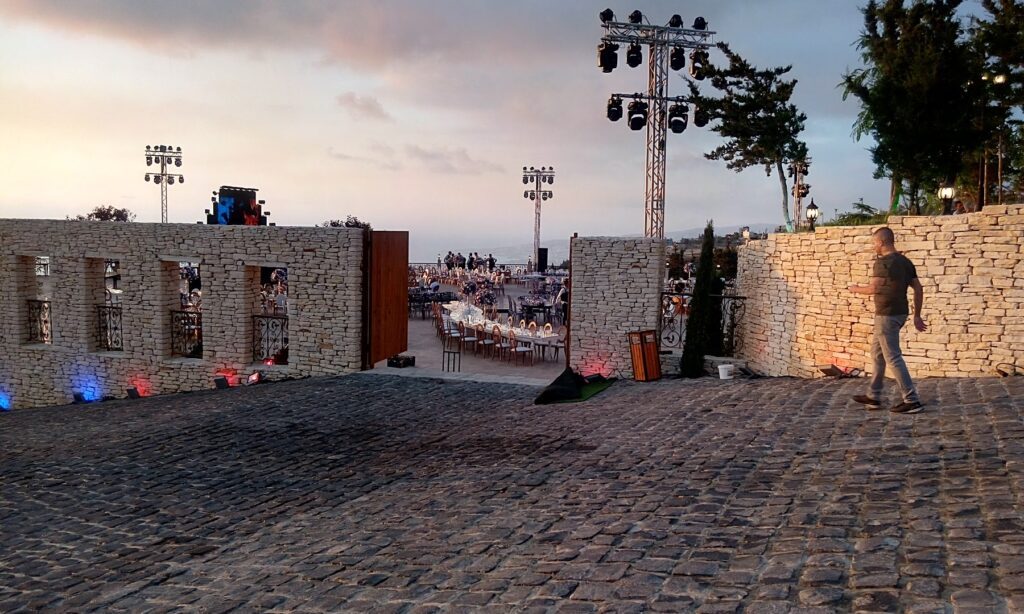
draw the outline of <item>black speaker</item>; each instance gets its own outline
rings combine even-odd
[[[537,263],[537,271],[542,272],[546,271],[548,267],[548,248],[544,248],[540,247],[542,248],[538,248]]]

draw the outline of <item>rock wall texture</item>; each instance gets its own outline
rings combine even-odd
[[[988,206],[980,212],[957,216],[891,217],[888,225],[896,235],[896,248],[915,263],[924,291],[923,316],[930,330],[919,334],[908,321],[901,336],[905,358],[914,376],[995,376],[998,363],[1014,363],[1024,366],[1024,205]],[[820,376],[816,366],[829,364],[866,369],[870,366],[868,351],[873,319],[873,298],[848,292],[847,285],[868,283],[872,264],[871,234],[876,227],[821,227],[813,233],[773,234],[763,240],[753,241],[739,249],[738,293],[749,298],[738,330],[743,342],[739,352],[752,368],[767,375],[809,377]]]
[[[0,279],[0,299],[6,310],[0,324],[0,402],[16,408],[68,403],[78,391],[90,398],[123,397],[127,387],[139,387],[146,395],[209,388],[216,373],[236,379],[258,366],[275,377],[344,374],[361,369],[363,237],[360,228],[260,227],[0,219]],[[259,267],[288,268],[289,364],[266,367],[253,362],[253,315],[259,315]],[[202,282],[202,359],[171,356],[171,310],[180,309],[178,262],[199,262]],[[124,351],[98,351],[98,306],[104,302],[104,260],[119,260]],[[29,343],[29,300],[46,299],[51,303],[52,343]],[[49,276],[36,275],[35,260],[39,256],[50,257]]]
[[[665,274],[665,242],[657,239],[629,239],[605,237],[575,237],[570,244],[572,268],[570,366],[579,373],[632,378],[633,372],[627,334],[632,331],[657,330],[660,304],[660,293]]]

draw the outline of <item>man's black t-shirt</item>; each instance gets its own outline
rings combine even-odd
[[[875,291],[874,298],[876,315],[909,315],[909,307],[907,297],[907,290],[911,281],[917,278],[916,268],[912,262],[902,254],[898,252],[879,257],[874,261],[872,276],[884,279],[885,283]]]

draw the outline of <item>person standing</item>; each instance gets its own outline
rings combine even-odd
[[[908,287],[914,290],[914,327],[922,333],[928,329],[921,316],[923,301],[923,290],[913,263],[895,249],[893,231],[886,226],[874,231],[872,236],[873,248],[877,257],[874,262],[871,280],[868,285],[849,285],[848,290],[855,293],[873,295],[875,307],[874,326],[871,342],[871,356],[873,363],[873,375],[869,385],[869,394],[853,396],[853,400],[872,409],[880,408],[886,367],[892,371],[902,395],[902,402],[891,408],[893,413],[914,414],[921,412],[923,407],[902,355],[899,343],[899,334],[909,315],[907,296]]]

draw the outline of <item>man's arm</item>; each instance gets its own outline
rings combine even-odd
[[[927,326],[921,316],[923,304],[923,288],[918,278],[915,278],[910,281],[910,286],[913,290],[914,294],[914,313],[913,320],[915,328],[919,331],[923,332],[927,330]]]
[[[872,277],[867,285],[852,285],[848,286],[848,290],[853,293],[873,295],[884,285],[885,279],[881,277]]]

